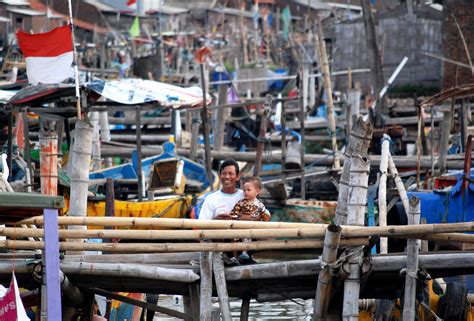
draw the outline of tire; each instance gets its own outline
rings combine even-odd
[[[446,321],[465,321],[467,318],[467,314],[469,306],[467,299],[468,290],[464,285],[457,283],[448,283],[447,285],[446,292],[440,300],[439,305],[438,312],[438,316]]]

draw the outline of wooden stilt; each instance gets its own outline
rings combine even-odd
[[[109,125],[109,120],[107,111],[101,111],[103,112],[99,112],[99,116],[100,134],[100,141],[103,142],[110,142],[111,140],[110,130]],[[112,158],[109,157],[104,159],[104,163],[105,167],[111,167],[112,165]]]
[[[389,159],[389,170],[391,175],[395,182],[401,200],[406,213],[408,213],[409,209],[409,202],[406,190],[402,180],[401,179],[399,175],[392,156],[390,156]]]
[[[326,93],[327,101],[327,114],[332,145],[334,165],[334,169],[338,170],[341,167],[338,152],[336,133],[336,125],[334,113],[334,106],[332,94],[332,87],[330,77],[330,72],[323,32],[322,25],[318,15],[317,17],[317,28],[318,34],[315,36],[319,53],[319,59],[323,76],[324,85],[324,89]]]
[[[266,101],[264,105],[260,107],[261,116],[259,136],[258,139],[256,154],[254,173],[254,176],[259,176],[261,168],[262,161],[265,144],[265,140],[267,125],[268,114],[271,107],[272,102],[272,98],[271,94],[266,96]]]
[[[384,134],[382,141],[381,159],[380,166],[380,178],[378,194],[379,216],[379,226],[387,226],[387,202],[386,198],[387,188],[387,171],[390,154],[390,138],[388,135]],[[388,252],[388,239],[384,237],[380,239],[380,253],[384,254]]]
[[[92,126],[87,122],[83,120],[78,120],[75,127],[73,149],[70,167],[71,171],[70,202],[69,213],[67,214],[71,217],[87,217],[87,200],[89,171],[89,166],[91,158],[92,142]],[[69,229],[86,229],[86,226],[69,226]]]
[[[199,321],[200,315],[200,299],[199,295],[200,291],[200,288],[198,283],[193,283],[188,286],[189,290],[190,303],[192,314],[193,320],[195,321]]]
[[[451,110],[443,112],[443,118],[442,125],[440,142],[439,151],[439,156],[437,164],[439,171],[440,175],[446,171],[446,162],[447,152],[448,148],[452,122],[453,118],[454,100],[452,98],[451,106]]]
[[[195,111],[190,112],[192,116],[191,127],[191,143],[190,147],[189,156],[191,160],[196,160],[197,158],[197,154],[199,135],[199,126],[200,122],[199,113]]]
[[[218,295],[222,320],[227,321],[231,321],[232,319],[230,309],[229,296],[228,298],[227,288],[224,270],[224,267],[222,259],[222,253],[217,252],[212,255],[212,263],[214,274],[215,281]]]
[[[286,178],[286,152],[287,148],[286,143],[286,117],[285,110],[286,105],[284,101],[282,101],[281,103],[280,101],[281,107],[281,114],[280,118],[281,128],[281,158],[282,176],[282,180],[283,184],[285,184]]]
[[[142,151],[141,128],[141,110],[139,106],[136,107],[136,111],[135,118],[136,124],[137,154],[137,168],[136,168],[138,179],[138,201],[143,201],[144,193],[144,180],[142,170]]]
[[[216,128],[214,138],[214,150],[218,151],[222,150],[224,144],[225,124],[225,108],[218,108],[216,112]],[[219,84],[218,104],[223,105],[227,104],[227,88],[228,88],[227,84]]]
[[[342,228],[336,225],[329,225],[326,231],[322,256],[322,261],[321,263],[322,267],[319,273],[316,294],[314,304],[313,320],[326,320],[331,294],[331,284],[333,276],[331,268],[328,264],[334,263],[337,258],[337,251],[340,238],[340,235]]]
[[[305,168],[305,164],[304,160],[305,154],[305,124],[306,112],[308,93],[308,89],[309,69],[307,64],[303,64],[303,94],[302,101],[300,104],[300,112],[299,116],[300,120],[300,134],[301,138],[300,147],[301,176],[301,190],[300,192],[302,201],[306,199]]]
[[[205,164],[208,181],[212,182],[213,178],[212,173],[212,163],[210,143],[210,130],[208,116],[207,100],[207,96],[205,70],[204,63],[200,63],[200,73],[202,86],[203,96],[203,107],[201,111],[201,115],[203,130],[204,139],[205,157]]]
[[[99,112],[90,112],[89,115],[90,122],[93,128],[92,139],[92,169],[93,171],[97,170],[101,168],[101,161],[100,140],[100,136],[99,131],[100,133],[99,122]]]
[[[240,321],[248,321],[250,306],[250,298],[246,296],[242,298],[241,312],[240,315]]]
[[[25,148],[24,152],[24,156],[29,174],[30,180],[30,184],[34,184],[34,174],[32,166],[31,157],[30,139],[29,134],[29,127],[28,116],[26,110],[22,112],[24,122],[23,126],[24,132],[24,144]],[[31,185],[29,188],[31,192]]]
[[[351,149],[348,201],[347,209],[348,211],[347,224],[359,226],[364,226],[368,187],[368,176],[370,172],[370,160],[367,155],[368,143],[363,141],[358,145],[354,144]],[[359,299],[360,287],[362,252],[360,248],[355,247],[346,249],[346,255],[350,257],[346,264],[346,270],[349,274],[344,283],[344,289],[342,317],[343,321],[354,321],[358,320],[359,314],[358,301]],[[365,133],[359,137],[371,137],[372,133],[372,127],[367,125]]]
[[[407,262],[405,288],[403,314],[403,321],[414,321],[416,317],[416,288],[418,265],[419,243],[416,239],[407,239]],[[414,196],[410,198],[409,206],[408,219],[408,225],[418,225],[420,220],[420,199]]]
[[[54,131],[49,127],[54,127],[54,122],[42,122],[44,126],[40,130],[40,170],[41,192],[43,194],[57,196],[58,170],[57,172],[58,167],[57,158],[58,154],[57,137]]]
[[[212,315],[212,306],[211,302],[212,298],[212,257],[213,253],[209,252],[201,252],[200,265],[200,320],[207,321],[211,321]]]
[[[338,225],[343,225],[347,223],[349,188],[349,183],[351,163],[350,160],[353,150],[367,150],[369,143],[370,145],[372,134],[372,127],[370,122],[366,122],[361,118],[359,117],[353,126],[350,138],[344,154],[345,155],[345,159],[339,184],[339,192],[336,210],[336,221]]]

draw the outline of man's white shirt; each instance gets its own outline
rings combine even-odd
[[[232,210],[234,206],[239,200],[243,199],[244,195],[242,190],[238,189],[235,193],[231,194],[224,193],[220,190],[217,191],[207,196],[204,201],[203,205],[199,213],[199,219],[210,220],[221,214],[229,214]]]

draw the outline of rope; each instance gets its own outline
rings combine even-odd
[[[345,261],[350,259],[355,256],[361,254],[363,251],[363,247],[360,247],[355,250],[351,251],[340,256],[336,261],[332,263],[323,262],[322,261],[320,265],[322,269],[328,267],[333,271],[341,267]],[[362,263],[363,257],[361,256],[357,259],[359,260],[358,264],[361,265]]]

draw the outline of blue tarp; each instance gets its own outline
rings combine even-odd
[[[421,202],[421,218],[425,217],[428,224],[433,223],[444,223],[467,222],[474,220],[474,184],[470,183],[468,188],[462,196],[461,188],[463,175],[463,172],[457,172],[449,176],[457,177],[457,182],[453,187],[442,190],[435,190],[431,192],[408,192],[408,197],[415,196],[419,197]],[[471,170],[471,180],[473,177],[474,170]]]

